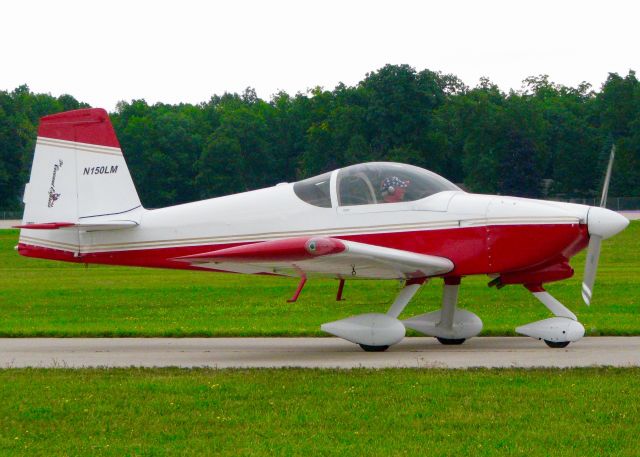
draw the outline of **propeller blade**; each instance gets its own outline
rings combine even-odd
[[[614,143],[611,149],[609,161],[605,177],[600,204],[600,207],[606,207],[608,192],[613,163],[615,158],[615,152],[616,148]]]
[[[593,289],[595,281],[601,246],[602,237],[595,235],[591,235],[588,247],[584,273],[582,287],[582,297],[587,306],[589,306],[592,298]]]
[[[601,210],[596,210],[596,208],[591,208],[588,216],[588,222],[590,237],[588,248],[582,285],[582,298],[588,307],[591,301],[595,282],[602,241],[603,237],[608,237],[624,229],[628,221],[620,216],[615,217],[613,212],[606,210],[606,205],[613,164],[615,157],[615,143],[611,149],[609,160],[604,180],[600,204],[600,208],[605,208]]]

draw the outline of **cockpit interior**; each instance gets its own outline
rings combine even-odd
[[[338,206],[373,205],[414,201],[422,199],[443,191],[461,191],[459,187],[442,177],[430,171],[414,166],[405,164],[384,162],[373,162],[350,166],[297,182],[293,186],[295,194],[304,201],[312,205],[327,208],[332,208],[331,189],[333,173],[337,173],[335,181],[335,191]]]

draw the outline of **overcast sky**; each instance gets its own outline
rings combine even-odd
[[[224,92],[240,92],[249,85],[255,88],[259,96],[266,99],[279,90],[295,93],[319,85],[331,90],[339,81],[352,86],[365,77],[366,73],[389,63],[407,63],[419,70],[426,68],[456,75],[469,85],[475,85],[481,76],[487,76],[504,90],[521,88],[521,81],[529,75],[546,74],[555,82],[574,86],[584,80],[599,88],[610,71],[626,75],[629,69],[640,70],[639,2],[615,0],[590,1],[435,1],[276,1],[122,1],[16,0],[0,4],[0,90],[10,90],[25,82],[35,92],[68,93],[89,104],[113,110],[117,101],[143,98],[150,102],[201,102]]]

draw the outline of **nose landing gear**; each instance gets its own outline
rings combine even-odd
[[[516,328],[517,333],[543,340],[550,348],[564,348],[571,342],[577,341],[583,337],[585,330],[582,324],[577,321],[577,316],[551,295],[540,285],[526,285],[528,290],[556,316],[550,318],[524,325]]]

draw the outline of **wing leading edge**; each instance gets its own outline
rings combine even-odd
[[[368,279],[405,279],[434,276],[446,274],[455,267],[450,260],[445,258],[328,237],[299,237],[253,243],[174,259],[187,262],[201,267],[240,273],[264,273],[291,276],[325,276],[339,278]]]

